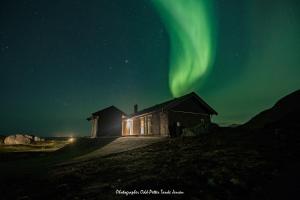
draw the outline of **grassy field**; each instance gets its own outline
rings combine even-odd
[[[75,162],[66,162],[95,152],[113,142],[115,138],[109,138],[97,140],[83,139],[68,145],[55,152],[30,152],[26,154],[31,158],[19,157],[15,160],[1,161],[0,171],[4,172],[1,177],[0,190],[2,199],[127,199],[126,195],[116,195],[116,190],[135,191],[149,191],[172,190],[185,192],[182,194],[173,194],[159,196],[155,195],[146,195],[133,196],[134,199],[139,198],[155,199],[160,198],[169,199],[288,199],[290,195],[297,194],[299,174],[299,137],[286,140],[278,139],[277,135],[270,131],[251,132],[235,129],[223,129],[216,132],[196,137],[186,137],[171,139],[167,139],[142,147],[122,152],[109,154]],[[298,136],[293,132],[289,132],[285,135]]]

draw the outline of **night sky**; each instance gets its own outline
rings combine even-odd
[[[300,0],[243,0],[222,0],[215,1],[193,0],[97,0],[84,1],[80,0],[50,1],[26,0],[0,0],[0,134],[30,133],[43,136],[50,135],[56,136],[69,135],[89,135],[90,125],[86,119],[91,113],[111,105],[116,106],[128,113],[133,112],[133,105],[137,103],[141,109],[189,92],[195,91],[220,114],[212,120],[222,125],[245,122],[257,113],[273,105],[278,99],[295,90],[300,88]]]

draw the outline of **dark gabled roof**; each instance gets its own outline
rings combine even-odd
[[[192,92],[190,93],[185,95],[159,104],[153,106],[142,110],[137,112],[130,115],[128,116],[131,117],[141,115],[147,113],[153,112],[159,110],[164,109],[166,110],[171,108],[177,105],[181,102],[185,100],[193,97],[197,99],[207,111],[209,114],[213,114],[217,115],[218,113],[211,107],[201,98],[194,92]]]
[[[88,117],[87,120],[91,120],[93,116],[96,116],[109,111],[115,111],[120,113],[126,116],[126,113],[125,113],[116,107],[114,106],[110,106],[108,107],[107,107],[103,109],[96,112],[92,113],[92,116]]]
[[[116,107],[112,105],[113,106],[110,106],[108,107],[93,113],[91,114],[93,115],[97,115],[110,110],[114,110],[123,114],[126,115],[125,113]]]

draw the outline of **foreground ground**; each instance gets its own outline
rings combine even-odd
[[[298,132],[294,131],[277,132],[265,130],[249,132],[237,129],[223,129],[197,137],[192,137],[157,140],[152,144],[148,142],[144,145],[139,146],[141,142],[137,139],[131,143],[137,145],[135,149],[130,148],[126,149],[126,142],[116,142],[116,138],[108,138],[100,140],[94,140],[82,139],[53,153],[40,153],[34,152],[22,155],[2,153],[0,159],[1,180],[0,185],[1,199],[122,199],[126,198],[175,199],[294,199],[297,194],[300,164],[298,160],[299,154],[299,142]],[[162,189],[167,193],[169,189],[171,194],[160,194]],[[130,195],[126,196],[125,192],[131,192],[135,195]],[[118,146],[125,145],[121,152]],[[153,194],[136,194],[141,192]],[[177,194],[172,193],[173,189]],[[115,194],[119,192],[123,194]]]

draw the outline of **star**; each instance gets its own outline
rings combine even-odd
[[[1,52],[3,52],[9,48],[8,46],[1,46]]]
[[[125,64],[128,64],[129,62],[128,58],[127,60],[126,58],[124,61]]]

